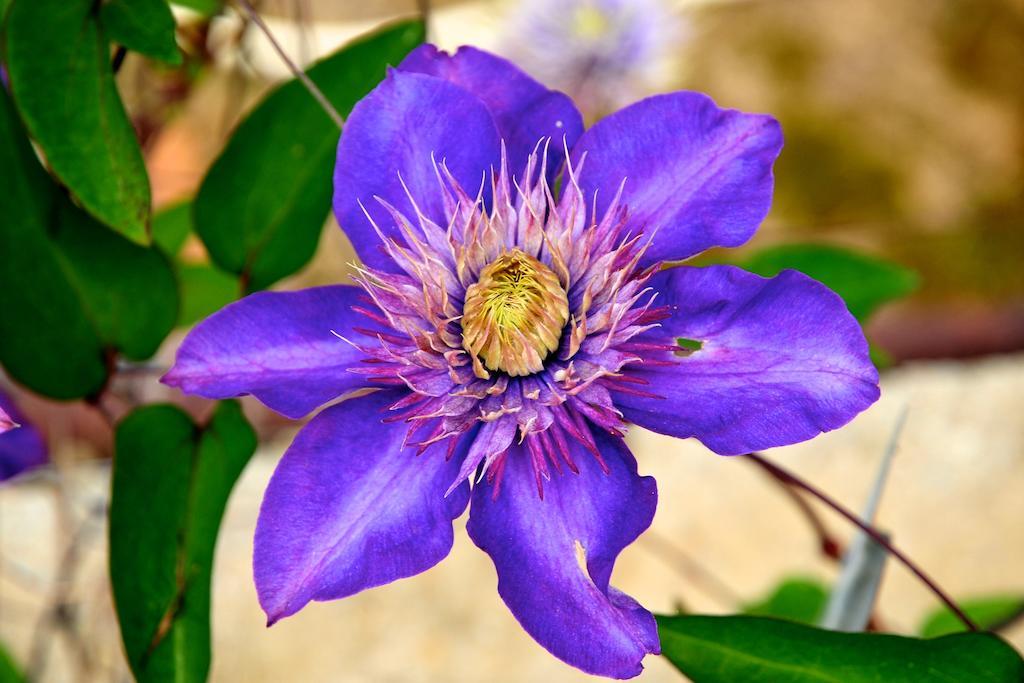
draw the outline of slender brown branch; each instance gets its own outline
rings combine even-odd
[[[424,35],[428,43],[431,39],[431,4],[430,0],[417,0],[417,7],[424,25]]]
[[[781,479],[805,491],[816,498],[855,525],[902,563],[913,573],[960,619],[969,630],[975,631],[979,630],[978,626],[970,619],[950,596],[927,574],[915,563],[899,550],[882,534],[871,525],[864,522],[859,517],[832,498],[809,483],[766,459],[758,453],[751,453],[746,456],[755,461]]]
[[[343,118],[319,88],[297,64],[288,56],[266,24],[248,0],[235,0],[238,4],[265,35],[279,56],[293,74],[304,86],[317,101],[327,114],[341,130],[344,124]]]

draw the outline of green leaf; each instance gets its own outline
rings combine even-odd
[[[182,56],[175,39],[175,22],[169,6],[166,0],[109,0],[100,8],[100,21],[108,39],[113,42],[122,45],[128,49],[173,65],[182,64]]]
[[[236,402],[221,402],[208,426],[200,431],[183,411],[171,405],[146,406],[130,414],[117,428],[109,526],[110,572],[116,608],[129,665],[138,681],[176,681],[182,683],[205,682],[210,662],[210,590],[214,548],[219,526],[231,489],[256,447],[256,438]]]
[[[81,306],[79,298],[48,235],[54,203],[60,193],[39,165],[6,92],[0,87],[0,177],[4,178],[0,193],[0,254],[18,256],[0,258],[0,292],[4,293],[3,312],[0,316],[0,360],[13,378],[39,393],[56,398],[78,398],[99,390],[106,378],[103,344]]]
[[[773,617],[810,625],[816,624],[824,608],[828,598],[828,590],[821,582],[811,579],[791,578],[785,580],[762,600],[746,606],[742,612],[747,615]]]
[[[204,16],[210,16],[220,11],[223,5],[222,0],[171,0],[171,4],[190,9]]]
[[[918,278],[914,271],[873,256],[834,246],[815,244],[788,244],[767,248],[754,253],[738,264],[745,269],[766,277],[774,276],[784,269],[798,270],[823,283],[842,297],[853,315],[862,322],[884,303],[906,296],[918,287]]]
[[[182,327],[189,326],[219,310],[239,297],[239,283],[236,277],[225,273],[208,264],[180,264],[178,271],[182,289],[182,306],[177,325]]]
[[[189,326],[215,312],[240,297],[240,286],[237,276],[226,273],[209,264],[184,262],[176,257],[192,228],[192,203],[183,202],[163,210],[155,216],[153,223],[153,240],[163,251],[174,259],[181,300],[181,305],[176,325],[180,327]]]
[[[1024,611],[1024,598],[1020,595],[998,595],[976,598],[959,602],[959,605],[974,622],[982,629],[991,629],[998,628]],[[952,611],[944,606],[932,612],[921,625],[920,635],[924,637],[934,637],[964,631],[965,627]]]
[[[673,665],[697,683],[778,683],[923,683],[1002,683],[1024,680],[1024,661],[1014,649],[996,636],[984,633],[964,633],[928,640],[873,633],[845,633],[822,630],[791,622],[762,617],[702,616],[657,617],[663,653]]]
[[[0,683],[22,683],[26,680],[14,660],[4,646],[0,643]],[[2,18],[2,7],[0,7],[0,18]]]
[[[154,243],[162,249],[172,259],[177,256],[185,242],[192,228],[192,205],[190,201],[183,201],[162,209],[153,217],[152,226],[152,236]]]
[[[0,191],[0,254],[17,254],[17,258],[0,258],[0,291],[4,292],[4,311],[0,318],[0,360],[12,377],[38,393],[61,399],[81,398],[97,392],[106,381],[108,353],[116,350],[137,361],[150,357],[173,327],[178,305],[176,285],[168,260],[156,249],[139,246],[106,229],[75,206],[41,169],[6,93],[0,90],[0,173],[5,180]]]
[[[150,210],[150,189],[139,145],[115,86],[108,43],[94,14],[95,0],[66,0],[62,2],[41,2],[37,0],[13,0],[6,20],[6,56],[12,96],[32,138],[37,142],[53,172],[88,212],[116,231],[139,243],[148,243],[147,226]]]
[[[312,257],[331,206],[333,168],[339,132],[335,124],[295,78],[269,95],[239,126],[205,178],[195,200],[195,228],[215,263],[226,271],[240,275],[250,292],[261,289],[298,270]],[[349,45],[314,65],[308,73],[343,116],[384,77],[386,65],[398,63],[411,49],[423,41],[424,31],[421,21],[400,22]]]
[[[106,345],[118,349],[131,360],[143,360],[152,356],[174,326],[178,313],[177,285],[169,259],[159,249],[143,247],[128,241],[110,231],[66,201],[58,202],[56,227],[52,231],[52,242],[63,262],[66,274],[78,293],[83,307],[97,332]]]

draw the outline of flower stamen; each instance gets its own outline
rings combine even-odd
[[[462,321],[464,347],[474,359],[474,374],[483,379],[489,378],[488,370],[504,372],[511,376],[523,376],[542,371],[547,356],[558,348],[568,315],[568,298],[560,280],[549,267],[520,249],[515,248],[498,257],[481,271],[478,281],[466,290]]]

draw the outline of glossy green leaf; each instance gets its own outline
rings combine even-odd
[[[918,276],[909,269],[873,256],[834,246],[815,244],[786,244],[767,248],[754,253],[738,264],[745,269],[766,277],[774,276],[784,269],[798,270],[823,283],[841,296],[852,314],[862,322],[882,304],[906,296],[918,287]]]
[[[95,14],[95,0],[65,0],[61,2],[41,2],[37,0],[14,0],[8,12],[6,24],[6,57],[12,95],[31,136],[40,146],[53,172],[88,212],[116,231],[139,243],[148,243],[147,226],[150,210],[149,184],[139,145],[116,89],[110,62],[110,48]]]
[[[250,291],[262,289],[305,265],[313,254],[330,210],[333,170],[339,131],[334,123],[298,81],[293,79],[269,95],[239,126],[205,178],[195,200],[195,227],[216,265],[243,278]],[[387,27],[344,48],[314,65],[308,73],[343,116],[385,76],[385,66],[396,64],[424,38],[422,22],[407,21]]]
[[[150,357],[173,327],[178,307],[176,284],[168,259],[155,249],[140,246],[108,230],[72,204],[41,168],[6,93],[0,91],[0,173],[6,179],[0,190],[0,254],[17,254],[17,258],[0,258],[0,291],[5,292],[3,313],[0,317],[0,360],[12,377],[40,394],[63,399],[80,398],[98,391],[106,380],[108,354],[117,351],[136,361]]]
[[[822,613],[828,598],[828,590],[821,582],[811,579],[791,578],[785,580],[763,599],[745,607],[742,613],[753,616],[774,617],[811,625],[816,624]]]
[[[58,202],[56,211],[57,221],[52,233],[52,242],[91,322],[106,346],[119,350],[130,360],[143,360],[152,356],[174,326],[178,313],[178,297],[177,286],[170,261],[159,249],[137,245],[106,229],[89,216],[66,201]]]
[[[177,322],[178,326],[189,326],[209,316],[240,297],[239,280],[234,276],[223,272],[208,264],[181,264],[178,269],[182,298],[182,308]]]
[[[960,601],[959,605],[978,626],[984,629],[998,628],[1012,619],[1020,616],[1024,610],[1024,596],[1018,595],[989,596]],[[925,620],[920,629],[920,634],[924,637],[934,637],[964,631],[966,627],[952,611],[943,606],[932,612]]]
[[[926,640],[874,633],[846,633],[827,631],[787,621],[751,616],[676,616],[657,618],[663,653],[673,665],[697,683],[779,683],[942,683],[1002,683],[1024,680],[1024,661],[1014,649],[996,636],[983,633],[967,633]]]
[[[219,526],[231,489],[256,447],[256,438],[236,401],[220,403],[209,424],[200,430],[183,411],[171,405],[141,407],[124,419],[117,429],[110,513],[110,573],[116,608],[129,665],[138,681],[176,681],[182,683],[205,682],[210,662],[210,589],[214,550]]]
[[[173,65],[181,64],[182,56],[175,39],[175,22],[169,6],[166,0],[107,0],[100,9],[100,21],[107,38],[112,42],[122,45],[128,49]]]

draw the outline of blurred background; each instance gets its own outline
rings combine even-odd
[[[856,509],[861,507],[901,410],[909,411],[877,522],[955,596],[1024,596],[1024,147],[1024,2],[1020,0],[594,0],[429,2],[429,38],[448,50],[468,43],[508,56],[546,83],[574,95],[589,122],[649,94],[680,89],[703,90],[721,106],[774,114],[782,123],[787,143],[777,166],[775,204],[761,232],[733,260],[774,245],[812,242],[853,248],[907,268],[906,295],[879,308],[866,322],[867,334],[885,361],[882,400],[845,429],[771,455]],[[523,633],[496,595],[493,566],[461,533],[451,557],[429,573],[335,603],[317,604],[267,630],[257,603],[249,566],[253,525],[265,482],[296,428],[248,400],[244,406],[262,441],[231,499],[217,549],[213,596],[214,681],[579,681],[588,677],[555,661]],[[88,405],[48,401],[26,393],[0,375],[0,387],[47,442],[50,464],[0,484],[0,641],[42,681],[128,681],[105,571],[105,515],[112,434],[108,422]],[[746,462],[716,457],[696,443],[680,443],[635,429],[629,436],[643,472],[657,477],[662,501],[652,529],[624,553],[612,582],[656,611],[734,612],[762,600],[790,576],[828,585],[838,568],[821,550],[819,534],[779,486]],[[185,65],[172,69],[129,52],[117,81],[143,147],[159,220],[174,221],[246,111],[290,73],[264,37],[242,14],[213,0],[189,0],[174,8]],[[290,56],[305,65],[379,24],[423,11],[425,3],[378,0],[266,0],[256,5]],[[914,634],[936,603],[899,565],[886,570],[876,614],[882,628]],[[109,410],[116,415],[137,399],[181,402],[199,416],[209,409],[202,401],[186,401],[155,382],[182,338],[178,331],[152,362],[120,375]],[[288,289],[347,280],[355,256],[332,218],[325,227],[314,261],[274,287]],[[192,320],[215,310],[236,285],[213,278],[187,314]],[[641,680],[680,680],[666,663],[651,657]],[[199,268],[207,261],[201,242],[189,235],[180,259]],[[843,544],[851,535],[846,524],[821,510],[828,533]],[[1004,633],[1019,648],[1024,647],[1024,626],[1018,621]]]

